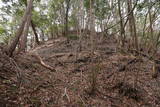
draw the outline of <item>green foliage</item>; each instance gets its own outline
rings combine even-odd
[[[108,15],[108,14],[110,11],[111,10],[107,0],[96,0],[95,5],[95,15],[101,19],[105,19],[106,15]]]
[[[0,27],[0,42],[4,42],[4,34],[6,33],[5,29],[1,26]]]
[[[3,43],[8,44],[8,43],[10,39],[10,37],[8,36],[4,36],[3,39]]]
[[[4,34],[6,32],[4,28],[1,26],[0,27],[0,35]]]

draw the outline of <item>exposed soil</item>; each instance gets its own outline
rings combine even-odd
[[[68,44],[65,38],[62,37],[57,39],[48,41],[25,54],[21,54],[16,56],[12,59],[8,57],[2,52],[0,54],[0,105],[3,107],[18,107],[16,106],[25,107],[160,107],[160,78],[159,76],[155,79],[152,78],[152,69],[153,63],[145,57],[135,57],[134,55],[127,53],[121,53],[116,50],[116,42],[113,37],[107,38],[100,42],[99,43],[99,39],[96,44],[94,55],[92,56],[90,52],[90,48],[89,39],[82,40],[82,50],[78,52],[76,59],[76,50],[79,50],[78,44],[79,40],[71,40]],[[31,54],[37,53],[47,65],[53,67],[56,71],[50,70],[42,66],[36,58]],[[93,91],[92,79],[96,80],[94,84],[95,90]]]

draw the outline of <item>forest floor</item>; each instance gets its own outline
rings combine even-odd
[[[152,69],[153,63],[145,57],[135,57],[133,54],[117,52],[116,47],[116,40],[112,37],[104,38],[102,42],[97,42],[95,46],[95,50],[93,55],[91,55],[90,45],[86,43],[89,43],[89,39],[82,40],[82,50],[76,54],[76,50],[78,50],[78,40],[72,40],[68,43],[66,38],[61,37],[56,39],[48,41],[24,54],[17,55],[12,59],[8,57],[1,52],[0,59],[0,103],[1,107],[44,107],[160,107],[160,79],[159,75],[156,79],[152,78]],[[41,65],[33,53],[39,55],[42,59],[45,64],[50,66],[56,70],[51,70],[46,68]],[[95,87],[94,91],[90,90]]]

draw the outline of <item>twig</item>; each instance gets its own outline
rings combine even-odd
[[[127,17],[135,10],[135,7],[136,7],[138,0],[136,2],[131,11],[127,15],[122,18],[123,19]],[[119,21],[118,22],[110,27],[109,27],[103,31],[106,31],[116,26],[121,22]],[[128,21],[125,22],[127,23]],[[128,19],[127,20],[128,20]],[[126,24],[125,25],[126,25]]]
[[[85,107],[87,107],[87,106],[81,96],[79,94],[79,97]]]
[[[68,94],[67,93],[67,88],[65,86],[64,95],[63,93],[62,98],[66,96],[68,100],[69,103],[70,101],[70,99]]]
[[[19,83],[19,87],[21,85],[22,79],[22,72],[20,71],[22,71],[15,61],[13,61],[15,60],[10,57],[10,62],[15,66],[17,70],[16,69],[17,79]]]

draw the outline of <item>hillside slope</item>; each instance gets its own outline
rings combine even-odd
[[[82,50],[77,52],[79,48],[78,43],[80,42],[77,40],[71,40],[71,42],[66,42],[66,38],[61,37],[57,39],[48,41],[25,54],[20,54],[15,56],[14,60],[8,59],[3,60],[4,57],[0,57],[1,62],[4,63],[8,60],[7,64],[13,64],[10,66],[6,64],[8,70],[4,70],[4,66],[0,66],[0,86],[2,90],[0,92],[0,98],[3,99],[1,104],[11,106],[18,105],[22,106],[45,107],[85,107],[109,107],[107,106],[116,107],[121,107],[125,106],[130,107],[143,107],[160,106],[160,77],[153,79],[151,70],[153,65],[151,61],[150,61],[144,57],[135,57],[134,55],[127,53],[123,53],[117,52],[116,47],[116,42],[113,37],[107,38],[100,42],[97,42],[95,49],[93,57],[90,52],[90,44],[86,44],[90,41],[88,39],[82,40]],[[43,65],[47,65],[54,70],[48,68]],[[90,90],[95,86],[94,92]],[[15,70],[11,68],[15,66]],[[13,71],[15,73],[11,75]]]

